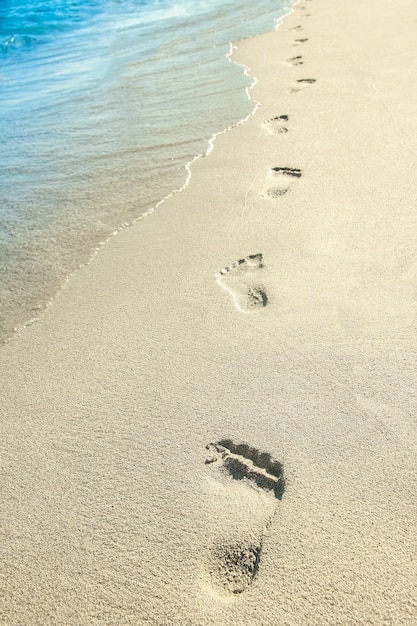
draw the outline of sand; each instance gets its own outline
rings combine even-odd
[[[416,41],[417,5],[413,1],[306,0],[273,32],[239,43],[233,57],[259,79],[251,94],[260,105],[249,121],[218,137],[212,153],[193,164],[190,184],[142,221],[112,237],[90,264],[77,272],[37,323],[23,330],[1,349],[2,567],[1,624],[117,625],[134,624],[226,625],[417,624],[417,582],[416,260]]]

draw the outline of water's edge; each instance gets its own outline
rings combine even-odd
[[[243,89],[248,100],[253,103],[252,111],[243,118],[212,134],[208,140],[205,152],[196,154],[193,158],[184,164],[185,180],[180,186],[174,189],[148,209],[130,221],[124,222],[95,246],[90,253],[86,252],[88,259],[80,264],[64,278],[62,283],[55,292],[45,303],[39,304],[39,313],[15,328],[11,334],[0,339],[0,347],[13,340],[23,331],[38,321],[46,310],[51,307],[62,291],[75,274],[82,268],[88,266],[98,254],[102,247],[120,232],[126,228],[130,228],[151,215],[157,209],[176,194],[181,192],[189,186],[191,180],[193,164],[201,158],[209,156],[215,147],[215,142],[218,137],[247,122],[256,112],[260,104],[251,95],[251,91],[258,81],[256,77],[250,74],[249,67],[233,59],[233,52],[238,49],[239,42],[233,43],[229,42],[229,50],[225,56],[228,61],[242,68],[242,74],[253,81]],[[283,20],[294,11],[294,6],[298,4],[299,0],[293,0],[290,4],[282,8],[286,12],[275,20],[274,28],[265,32],[272,32],[278,30]],[[255,38],[261,35],[254,35]]]

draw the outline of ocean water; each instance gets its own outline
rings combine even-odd
[[[207,150],[208,138],[249,115],[254,105],[248,98],[245,90],[251,83],[242,68],[226,59],[230,42],[273,29],[277,20],[289,10],[287,0],[154,0],[0,0],[0,343],[37,315],[58,291],[68,275],[90,258],[95,248],[120,226],[131,223],[174,190],[182,186],[187,178],[186,163]]]

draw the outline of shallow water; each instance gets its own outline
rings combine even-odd
[[[156,204],[172,190],[183,185],[187,175],[185,164],[198,154],[206,151],[209,137],[245,117],[254,108],[244,89],[252,82],[237,65],[226,60],[230,42],[271,29],[286,10],[283,0],[261,0],[255,5],[250,0],[224,1],[215,0],[105,1],[58,0],[4,0],[0,6],[0,308],[0,341],[39,313],[59,289],[66,277],[89,258],[97,245],[123,224],[131,222]]]

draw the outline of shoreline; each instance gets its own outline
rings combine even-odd
[[[40,285],[37,293],[28,295],[29,300],[23,300],[20,307],[21,314],[16,307],[4,308],[7,313],[4,317],[3,326],[0,330],[0,346],[12,340],[14,336],[25,328],[37,322],[45,309],[49,308],[67,281],[76,273],[79,268],[89,264],[91,260],[108,240],[124,228],[132,226],[155,211],[160,205],[171,198],[173,194],[178,193],[188,185],[191,174],[190,169],[194,161],[202,156],[206,156],[211,152],[216,136],[225,132],[245,121],[253,112],[228,125],[227,124],[228,115],[224,119],[225,127],[211,134],[204,132],[203,137],[191,136],[191,140],[202,145],[194,145],[188,156],[184,156],[180,169],[184,173],[171,180],[172,188],[165,187],[159,190],[151,204],[139,194],[138,201],[138,206],[143,206],[139,215],[135,210],[136,217],[131,217],[132,210],[125,208],[125,213],[121,212],[117,220],[113,214],[107,216],[111,221],[107,222],[106,215],[102,218],[102,232],[93,232],[94,224],[86,222],[85,226],[91,230],[86,247],[78,249],[79,257],[69,260],[65,246],[60,250],[56,251],[59,260],[61,253],[66,272],[62,272],[59,264],[57,271],[59,278],[51,282],[47,280],[42,290]],[[229,43],[229,51],[224,55],[229,62],[236,65],[231,58],[233,44]],[[250,86],[245,87],[242,83],[242,89],[250,101]],[[120,193],[119,202],[123,204],[125,197]],[[26,291],[22,285],[18,282],[17,289]],[[211,128],[220,128],[213,120]],[[25,320],[22,315],[23,310],[28,314]],[[275,23],[280,20],[275,19],[271,25],[271,30]],[[35,255],[35,268],[39,269]],[[227,48],[227,42],[222,44],[222,48]],[[10,283],[5,282],[4,289],[8,287]],[[222,57],[219,56],[218,61],[220,65]],[[242,78],[247,75],[243,70]],[[205,150],[201,151],[204,147],[205,142],[207,146]],[[162,154],[162,163],[166,157]],[[159,195],[159,191],[163,191],[163,196]],[[156,129],[157,135],[162,130]],[[14,325],[10,322],[15,318]],[[239,106],[235,104],[236,111]],[[36,296],[36,302],[32,299]]]
[[[163,204],[171,199],[175,194],[180,193],[190,185],[192,173],[191,169],[194,163],[200,159],[208,156],[213,151],[217,137],[226,133],[244,123],[256,112],[258,103],[250,98],[250,93],[251,89],[256,83],[256,78],[252,77],[246,72],[247,67],[232,60],[233,52],[236,48],[234,43],[229,43],[230,47],[229,51],[224,57],[230,61],[243,68],[243,74],[254,79],[252,84],[244,89],[249,100],[254,103],[254,107],[253,111],[243,118],[221,130],[212,134],[207,143],[207,148],[205,152],[196,154],[192,159],[184,164],[185,179],[183,184],[171,191],[154,205],[128,223],[126,222],[122,224],[111,233],[95,247],[87,261],[79,264],[75,270],[65,277],[64,281],[59,289],[49,300],[41,310],[39,315],[28,320],[20,326],[15,328],[13,334],[5,338],[0,344],[0,351],[2,345],[11,341],[19,333],[38,321],[45,310],[52,306],[55,300],[65,286],[81,268],[88,266],[101,250],[111,239],[119,234],[123,229],[133,227],[142,220],[148,217]]]
[[[0,350],[4,484],[3,610],[4,624],[164,624],[250,626],[277,624],[414,624],[417,610],[414,581],[417,577],[415,370],[417,313],[415,243],[415,197],[410,140],[417,126],[409,91],[417,59],[411,54],[417,8],[408,0],[395,7],[383,0],[377,14],[357,0],[336,8],[331,0],[306,0],[296,5],[277,30],[239,42],[233,56],[258,79],[250,94],[260,105],[246,122],[218,135],[210,157],[196,159],[188,186],[171,196],[153,216],[111,238],[91,262],[76,273],[37,323],[17,335]]]

